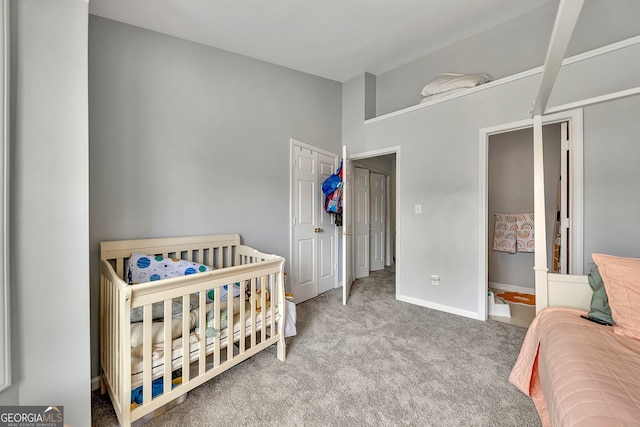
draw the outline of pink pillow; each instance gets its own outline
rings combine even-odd
[[[597,266],[603,280],[615,324],[614,329],[615,333],[640,340],[640,259],[619,257],[601,254],[593,254],[592,257]]]

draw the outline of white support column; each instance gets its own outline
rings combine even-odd
[[[534,137],[533,141],[534,163],[534,205],[535,251],[534,261],[535,283],[536,307],[536,313],[548,305],[548,297],[547,276],[548,272],[547,261],[547,250],[546,227],[544,175],[543,145],[542,126],[542,116],[536,115],[533,119],[533,127]]]
[[[559,6],[545,59],[544,67],[538,93],[534,102],[532,112],[532,116],[542,115],[544,112],[563,60],[565,56],[566,50],[584,2],[584,0],[561,0]]]

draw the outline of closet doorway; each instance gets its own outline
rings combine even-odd
[[[533,151],[533,130],[529,128],[490,135],[488,147],[488,265],[488,276],[489,288],[534,295],[534,249],[532,245],[534,235],[533,222],[534,218]],[[553,231],[560,206],[556,208],[559,184],[567,182],[567,177],[560,174],[560,122],[543,126],[544,150],[546,219],[547,242],[553,243],[554,239]],[[554,251],[547,249],[548,255],[552,255]],[[548,265],[552,265],[552,259],[548,259]]]
[[[334,215],[327,213],[324,209],[324,195],[322,191],[322,183],[337,170],[338,156],[314,146],[291,139],[291,188],[290,193],[291,219],[291,258],[289,266],[290,272],[289,282],[296,304],[337,287],[337,264],[338,238]]]
[[[396,260],[396,170],[397,156],[395,152],[390,154],[367,156],[367,154],[353,155],[354,175],[354,201],[353,206],[354,228],[354,271],[356,279],[368,277],[370,272],[393,267]]]
[[[480,312],[488,316],[487,297],[487,288],[504,291],[535,295],[533,231],[534,190],[533,181],[534,176],[533,135],[532,121],[528,120],[480,131],[481,152],[480,166],[481,174],[481,225],[480,300]],[[582,110],[543,118],[543,149],[545,208],[545,224],[548,248],[542,248],[546,252],[548,271],[566,274],[575,274],[581,271],[582,257]],[[532,233],[527,235],[528,227]]]

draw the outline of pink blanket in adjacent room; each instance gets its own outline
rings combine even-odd
[[[540,416],[543,426],[640,426],[640,341],[614,334],[612,327],[599,325],[581,318],[583,311],[553,307],[542,310],[533,321],[527,333],[518,358],[509,377],[510,382],[533,400]]]

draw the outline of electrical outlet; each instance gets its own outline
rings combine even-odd
[[[415,214],[421,214],[422,212],[422,208],[421,204],[415,204],[414,208],[415,212]]]
[[[431,275],[431,284],[434,285],[439,285],[440,283],[440,277],[437,275]]]

